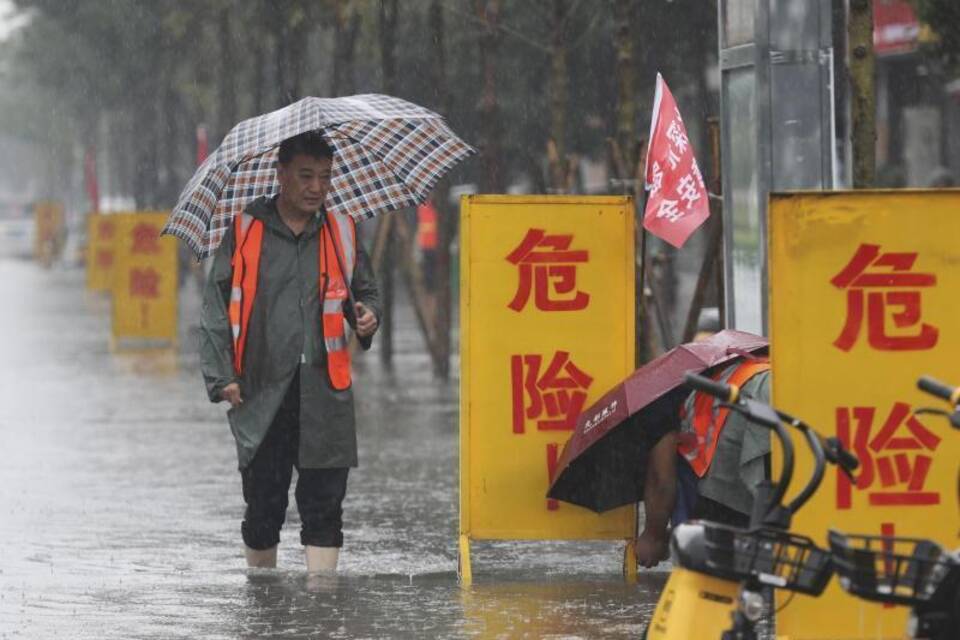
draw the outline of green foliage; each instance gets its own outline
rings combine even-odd
[[[384,84],[378,31],[379,5],[369,0],[209,0],[186,2],[151,0],[13,0],[16,6],[30,15],[30,20],[0,51],[0,130],[48,144],[52,138],[75,145],[96,144],[117,159],[110,168],[113,180],[144,203],[167,207],[193,168],[193,131],[200,122],[209,125],[212,147],[236,121],[275,108],[300,95],[328,95],[332,85],[337,9],[357,11],[361,27],[350,69],[356,93],[383,91]],[[503,165],[511,179],[540,172],[550,125],[549,81],[554,40],[554,13],[559,6],[566,14],[561,33],[567,61],[566,149],[599,158],[616,127],[616,85],[612,3],[583,0],[500,0],[499,45],[496,64]],[[439,70],[429,16],[434,0],[400,0],[396,34],[396,93],[402,97],[444,111],[454,129],[473,142],[480,137],[480,28],[476,0],[442,0],[446,65]],[[678,96],[688,121],[699,121],[710,109],[703,84],[704,69],[716,50],[716,0],[634,0],[636,98],[641,106],[637,132],[646,129],[655,73],[662,70]],[[456,178],[477,181],[480,162],[465,166]]]

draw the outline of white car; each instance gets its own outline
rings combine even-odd
[[[28,259],[33,257],[34,251],[35,228],[36,224],[32,215],[1,215],[0,220],[0,258],[9,258]]]

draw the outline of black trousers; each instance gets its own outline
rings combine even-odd
[[[299,377],[295,377],[276,416],[250,464],[241,471],[243,495],[246,505],[241,531],[245,546],[258,550],[268,549],[278,544],[288,505],[288,495],[294,467],[298,472],[295,497],[302,524],[300,534],[301,544],[324,547],[341,547],[343,543],[342,526],[342,504],[346,491],[348,468],[312,469],[301,469],[298,462],[299,440]]]

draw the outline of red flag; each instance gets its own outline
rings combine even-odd
[[[208,140],[207,129],[204,124],[199,124],[196,129],[196,161],[198,168],[205,161],[208,155]]]
[[[99,211],[99,194],[95,149],[91,146],[86,149],[84,160],[84,177],[85,187],[89,200],[91,211],[95,213]]]
[[[644,228],[679,249],[688,238],[709,216],[708,194],[688,139],[684,125],[675,101],[662,77],[658,72],[649,146],[646,158],[645,176],[646,188],[649,192],[644,215]]]

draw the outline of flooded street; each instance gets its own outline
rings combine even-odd
[[[207,402],[191,338],[185,338],[179,354],[111,353],[108,299],[85,291],[82,270],[43,270],[31,262],[0,261],[0,329],[5,337],[0,382],[0,540],[0,638],[263,638],[637,637],[651,610],[664,574],[642,575],[638,585],[626,585],[620,576],[621,543],[474,543],[474,586],[465,590],[457,583],[457,381],[435,382],[409,309],[399,309],[395,373],[382,371],[375,351],[358,359],[356,371],[360,467],[352,471],[344,509],[345,541],[338,576],[308,579],[304,572],[296,512],[292,505],[283,531],[277,570],[247,571],[243,561],[239,525],[243,510],[234,446],[222,407]]]

